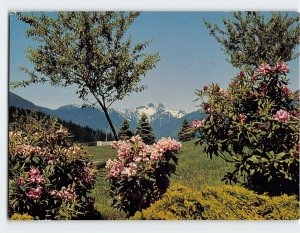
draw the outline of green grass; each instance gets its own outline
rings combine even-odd
[[[93,161],[98,162],[105,162],[110,158],[112,158],[116,156],[116,150],[110,146],[86,146],[85,149],[87,149],[89,153],[92,157]]]
[[[203,186],[212,185],[219,185],[224,184],[221,180],[227,171],[231,170],[233,164],[229,164],[220,158],[215,157],[211,160],[206,154],[203,150],[203,146],[195,146],[195,142],[191,141],[184,143],[180,154],[179,155],[179,159],[176,171],[177,175],[171,177],[171,182],[176,182],[196,190],[203,188]]]
[[[182,184],[195,190],[200,189],[208,185],[218,185],[222,184],[221,180],[225,173],[231,169],[232,165],[227,163],[219,158],[213,158],[213,160],[209,159],[203,151],[203,146],[195,146],[194,142],[184,142],[179,158],[177,169],[176,171],[177,175],[172,175],[171,179],[171,183],[174,182]],[[91,194],[95,199],[95,206],[105,219],[126,219],[126,215],[124,213],[110,207],[111,201],[108,195],[109,186],[105,178],[106,169],[101,166],[97,175],[97,181]],[[109,146],[105,146],[99,147],[93,146],[86,148],[92,156],[93,160],[98,164],[104,164],[108,159],[117,156],[117,151]]]
[[[90,146],[85,148],[87,149],[93,160],[100,167],[96,175],[97,181],[94,188],[90,194],[95,198],[95,207],[101,214],[104,219],[126,219],[126,215],[122,212],[115,209],[111,207],[111,200],[108,195],[109,187],[108,183],[105,179],[106,168],[104,168],[105,164],[108,159],[116,157],[117,153],[115,149],[110,146]]]

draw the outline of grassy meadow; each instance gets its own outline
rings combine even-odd
[[[177,167],[176,174],[171,177],[171,182],[178,183],[196,190],[208,185],[218,185],[222,184],[221,180],[226,171],[230,170],[231,165],[219,158],[215,158],[212,160],[203,152],[203,148],[200,146],[195,146],[194,142],[185,142],[179,155],[179,159]],[[111,201],[108,195],[109,186],[105,179],[105,174],[106,170],[103,165],[107,159],[115,157],[117,152],[110,146],[105,146],[99,147],[93,146],[86,148],[92,156],[93,160],[98,164],[101,164],[97,177],[97,181],[91,195],[95,198],[95,207],[102,215],[104,219],[124,219],[127,217],[124,213],[110,207]]]

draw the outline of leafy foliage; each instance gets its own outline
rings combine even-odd
[[[262,13],[256,12],[247,12],[243,13],[239,12],[234,12],[232,19],[223,19],[223,25],[217,25],[205,21],[205,24],[210,31],[210,33],[218,42],[222,47],[226,55],[229,55],[229,61],[233,66],[238,67],[250,66],[257,67],[264,61],[270,64],[280,57],[283,61],[289,61],[297,57],[299,54],[293,54],[293,51],[299,43],[300,38],[299,23],[299,16],[293,17],[289,17],[287,13],[284,15],[280,12],[274,12],[267,20]]]
[[[142,114],[140,119],[139,120],[136,132],[136,135],[139,135],[142,139],[145,144],[150,145],[154,143],[155,141],[155,136],[152,128],[149,122],[149,120],[146,114]]]
[[[162,198],[146,209],[136,213],[131,219],[138,220],[299,220],[299,202],[295,196],[289,196],[285,195],[277,197],[269,197],[265,195],[259,195],[242,187],[225,185],[208,187],[201,189],[198,193],[182,185],[172,185],[168,191],[164,194]]]
[[[130,126],[128,121],[126,120],[124,120],[121,128],[119,132],[119,139],[124,140],[126,140],[132,137],[133,136],[133,132],[130,130]]]
[[[88,105],[94,105],[98,104],[104,112],[116,140],[117,136],[107,110],[115,101],[123,99],[127,95],[132,92],[138,92],[143,90],[145,86],[139,86],[140,76],[145,76],[148,71],[152,69],[159,60],[159,54],[147,54],[143,52],[152,42],[148,41],[132,45],[131,37],[127,37],[127,31],[129,27],[140,14],[137,12],[108,12],[58,12],[56,16],[52,17],[48,16],[44,13],[36,14],[17,14],[18,18],[29,26],[27,32],[27,36],[38,42],[38,46],[28,50],[28,59],[33,65],[33,70],[23,67],[22,69],[29,75],[30,79],[15,83],[13,86],[24,86],[34,83],[44,83],[49,81],[50,85],[67,87],[74,84],[78,87],[76,92]]]
[[[298,194],[299,190],[299,129],[300,125],[299,116],[299,91],[293,93],[287,86],[288,82],[286,75],[288,67],[284,62],[278,62],[273,66],[262,64],[257,71],[248,70],[246,75],[242,70],[239,75],[233,79],[227,90],[220,88],[216,83],[209,86],[204,86],[203,90],[197,91],[197,95],[202,99],[202,107],[208,115],[206,119],[202,121],[198,121],[194,126],[199,136],[198,143],[203,144],[205,151],[211,157],[218,156],[229,162],[235,163],[234,170],[228,173],[223,179],[227,182],[237,182],[242,177],[244,178],[243,183],[248,187],[261,193],[266,192],[272,195],[276,195],[286,193]]]
[[[179,134],[178,132],[178,137],[179,141],[183,142],[193,140],[195,137],[195,132],[190,129],[190,126],[187,120],[185,118],[180,129]]]
[[[18,121],[9,125],[9,215],[11,216],[15,213],[24,214],[28,214],[37,219],[74,219],[93,218],[97,212],[94,211],[93,204],[93,200],[88,196],[89,190],[93,187],[95,180],[92,169],[89,168],[91,164],[87,156],[87,152],[77,145],[70,142],[68,138],[68,132],[54,119],[48,119],[44,118],[38,119],[34,113],[25,117],[21,116]]]
[[[175,173],[177,161],[177,155],[182,145],[174,140],[163,138],[155,144],[151,146],[148,146],[143,142],[141,137],[136,136],[126,141],[119,141],[114,143],[113,146],[118,149],[118,158],[113,160],[108,160],[106,166],[108,170],[107,174],[107,178],[110,184],[110,195],[113,199],[113,206],[131,215],[132,215],[137,211],[147,207],[160,198],[166,191],[169,185],[169,179],[171,175]]]

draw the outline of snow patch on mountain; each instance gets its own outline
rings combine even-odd
[[[156,106],[150,102],[147,106],[145,105],[140,106],[136,108],[124,109],[113,109],[120,114],[124,117],[130,120],[134,118],[138,119],[140,118],[142,114],[146,114],[149,119],[152,120],[158,117],[155,115],[169,115],[175,118],[179,118],[183,117],[186,113],[185,111],[179,110],[170,110],[165,108],[163,104],[160,103],[158,106]]]

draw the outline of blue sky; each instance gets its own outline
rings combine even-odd
[[[211,37],[202,20],[204,18],[211,22],[220,23],[222,18],[230,17],[230,14],[226,12],[142,12],[141,16],[137,18],[129,30],[134,41],[143,41],[154,37],[154,41],[147,51],[152,52],[159,52],[161,59],[156,68],[149,72],[146,76],[142,78],[142,84],[146,85],[147,89],[140,93],[133,93],[126,97],[121,101],[116,102],[111,106],[114,108],[129,108],[147,104],[151,102],[155,104],[162,103],[169,109],[179,109],[189,112],[197,110],[198,103],[193,101],[196,97],[195,90],[200,88],[204,85],[214,82],[218,82],[225,89],[230,79],[239,71],[234,68],[226,61],[226,57],[222,51],[220,46],[213,37]],[[38,105],[55,109],[61,106],[69,104],[82,104],[82,101],[75,95],[76,87],[59,88],[50,86],[45,84],[36,84],[23,88],[19,88],[12,91]],[[17,20],[14,14],[10,15],[10,81],[26,79],[26,75],[18,69],[22,65],[29,67],[32,65],[26,60],[26,48],[35,46],[31,39],[26,37],[25,32],[27,25]],[[289,62],[291,71],[289,75],[291,82],[291,87],[294,91],[299,88],[299,59]]]

